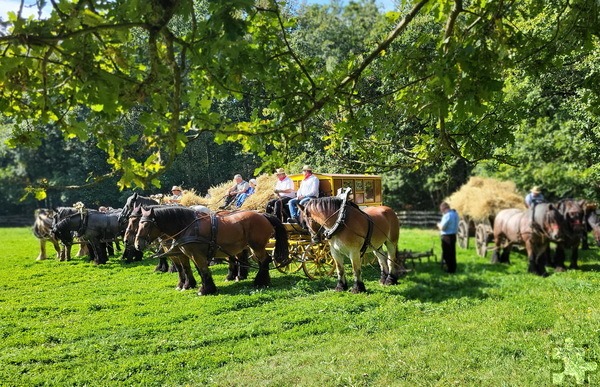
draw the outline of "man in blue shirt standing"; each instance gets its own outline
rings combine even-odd
[[[442,202],[440,205],[440,212],[443,214],[440,223],[437,224],[441,235],[442,257],[442,262],[446,264],[448,273],[456,273],[456,244],[459,221],[458,213],[453,208],[452,210],[447,202]]]

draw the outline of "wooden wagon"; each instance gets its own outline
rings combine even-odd
[[[457,237],[457,241],[460,247],[467,249],[469,246],[470,237],[475,237],[475,248],[478,255],[485,258],[487,253],[487,244],[493,241],[493,226],[495,215],[488,216],[487,218],[476,219],[468,215],[463,215],[460,219]]]
[[[460,247],[468,249],[470,242],[470,237],[475,237],[475,250],[479,256],[485,257],[488,251],[487,244],[493,241],[493,226],[495,217],[501,209],[512,208],[524,208],[524,202],[522,196],[518,192],[514,183],[509,181],[502,181],[490,178],[473,177],[448,199],[451,206],[459,213],[460,217],[457,241]]]

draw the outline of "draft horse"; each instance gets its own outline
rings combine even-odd
[[[320,239],[321,235],[329,240],[332,255],[335,261],[338,281],[335,291],[344,291],[349,288],[345,277],[344,260],[347,256],[352,263],[354,282],[352,289],[353,294],[367,291],[362,278],[361,260],[364,253],[373,252],[378,259],[381,271],[381,277],[380,282],[385,285],[397,284],[402,265],[397,252],[400,225],[397,216],[391,208],[386,206],[374,206],[361,209],[354,203],[338,197],[326,197],[310,200],[304,205],[299,205],[300,210],[300,222],[307,227],[313,239]],[[386,255],[382,250],[383,245],[388,250]]]
[[[39,240],[40,246],[40,252],[36,260],[45,260],[47,257],[46,242],[51,242],[59,258],[61,257],[61,250],[57,239],[53,233],[52,235],[52,228],[54,212],[50,209],[40,208],[41,209],[36,209],[34,213],[35,219],[34,225],[32,227],[32,231],[35,237]]]
[[[183,207],[173,207],[151,208],[147,210],[143,208],[134,244],[137,249],[142,250],[158,238],[172,238],[170,249],[174,254],[177,250],[194,262],[201,276],[202,283],[198,295],[216,294],[217,290],[208,263],[214,257],[226,258],[236,256],[250,248],[259,264],[258,272],[254,280],[254,286],[265,287],[270,284],[269,266],[271,259],[265,248],[274,234],[275,242],[273,258],[277,264],[287,264],[289,256],[287,234],[283,224],[275,216],[249,211],[237,211],[207,216],[197,216],[196,211]]]
[[[506,209],[499,211],[495,218],[493,227],[495,248],[492,258],[492,263],[509,263],[510,251],[515,244],[524,244],[527,252],[528,260],[528,272],[543,276],[548,275],[545,269],[546,255],[550,241],[562,241],[564,237],[565,223],[564,218],[558,210],[550,203],[539,203],[526,210],[516,209]]]
[[[158,201],[149,197],[141,196],[137,192],[128,197],[119,217],[119,223],[127,226],[129,218],[137,207],[155,205],[159,205]],[[143,252],[135,249],[133,242],[129,243],[125,237],[125,249],[124,247],[122,258],[128,263],[132,261],[141,261],[143,257]],[[154,271],[165,272],[169,271],[169,267],[166,258],[160,258]]]
[[[178,274],[179,280],[176,289],[179,290],[185,290],[197,287],[197,284],[188,257],[179,252],[178,254],[173,254],[169,255],[175,269]],[[139,224],[142,214],[141,206],[137,206],[129,216],[128,223],[124,236],[125,243],[134,248],[135,238],[138,230]],[[161,240],[160,242],[161,247],[165,252],[169,250],[172,240]],[[145,209],[156,208],[165,206],[158,205],[156,206],[150,206]]]
[[[563,199],[556,204],[556,207],[563,216],[565,220],[564,237],[563,241],[552,241],[556,243],[556,249],[555,254],[551,263],[555,268],[556,271],[565,271],[565,248],[571,248],[570,268],[575,270],[578,266],[578,251],[580,243],[585,233],[585,212],[583,206],[583,201],[578,201],[570,199]]]
[[[62,243],[68,246],[72,244],[73,232],[76,232],[81,239],[88,243],[91,248],[90,254],[93,254],[93,259],[96,264],[105,264],[108,260],[106,243],[114,241],[122,232],[118,219],[118,213],[105,213],[94,210],[84,210],[84,211],[72,214],[64,218],[57,223],[53,225],[53,232]]]

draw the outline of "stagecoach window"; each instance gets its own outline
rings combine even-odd
[[[342,187],[345,188],[351,188],[353,192],[354,191],[355,191],[354,185],[354,181],[352,180],[343,180]]]
[[[363,181],[357,179],[355,183],[356,187],[356,191],[359,192],[364,190],[363,185]]]
[[[373,180],[365,180],[364,183],[364,196],[365,202],[374,202],[375,197],[374,190],[374,184]]]

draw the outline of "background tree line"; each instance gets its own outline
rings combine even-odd
[[[598,33],[597,2],[591,0],[502,2],[444,1],[414,1],[399,4],[397,11],[381,13],[373,1],[301,6],[271,1],[234,1],[211,3],[202,1],[148,2],[146,9],[129,0],[115,3],[61,3],[43,20],[8,17],[0,36],[0,68],[2,125],[0,214],[19,213],[36,207],[69,204],[80,200],[89,205],[120,205],[133,189],[166,193],[174,183],[203,192],[241,172],[246,178],[282,166],[290,168],[311,162],[317,171],[335,173],[378,173],[384,175],[385,202],[397,209],[405,207],[432,209],[474,173],[514,180],[522,190],[541,184],[550,199],[568,196],[598,199]]]

